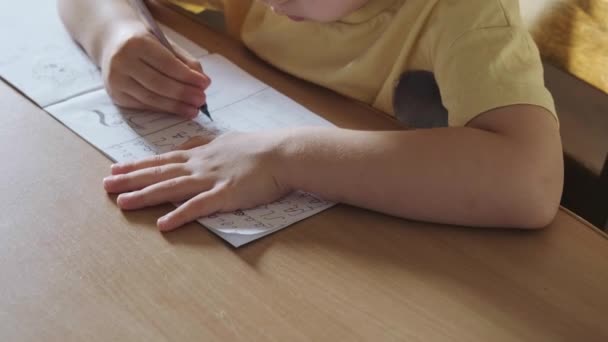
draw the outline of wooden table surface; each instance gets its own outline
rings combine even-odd
[[[155,219],[171,208],[165,205],[137,212],[121,213],[101,186],[101,179],[108,173],[110,161],[7,85],[0,82],[0,259],[0,341],[153,341],[174,340],[227,341],[237,340],[316,341],[388,340],[427,341],[608,341],[608,239],[605,235],[563,209],[549,228],[538,231],[483,230],[412,222],[342,205],[237,250],[195,223],[164,236],[155,230]],[[397,127],[393,121],[358,104],[278,72],[260,62],[233,41],[197,25],[171,11],[155,12],[165,22],[212,50],[220,52],[251,73],[339,125],[354,128],[384,129]]]

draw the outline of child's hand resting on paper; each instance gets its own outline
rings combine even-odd
[[[197,116],[199,109],[206,101],[204,90],[210,85],[210,79],[204,74],[200,63],[177,46],[173,46],[177,56],[163,46],[158,39],[146,30],[144,26],[139,24],[127,23],[118,27],[110,42],[105,45],[99,61],[108,93],[116,104],[125,108],[151,110],[170,113],[189,118],[193,118]]]
[[[291,190],[282,183],[276,173],[280,169],[279,134],[257,133],[226,133],[214,139],[201,137],[193,139],[180,147],[192,149],[175,151],[129,163],[114,164],[111,169],[112,175],[104,178],[104,187],[108,193],[120,193],[117,200],[119,207],[124,210],[133,210],[168,202],[185,202],[176,209],[158,220],[158,227],[163,231],[171,230],[196,219],[217,212],[226,212],[253,207],[271,202],[284,196]]]

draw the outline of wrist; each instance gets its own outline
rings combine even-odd
[[[297,129],[283,129],[272,133],[274,138],[273,141],[271,169],[272,171],[273,177],[280,187],[290,191],[298,190],[298,188],[294,181],[293,172],[293,165],[296,161],[295,145],[297,144]]]
[[[314,163],[314,158],[307,158],[307,156],[314,153],[316,136],[315,132],[320,128],[306,127],[280,130],[276,137],[274,171],[275,169],[275,179],[283,186],[292,190],[299,190],[310,191],[313,189],[307,189],[303,181],[303,177],[307,174],[307,170],[311,167],[310,163]]]

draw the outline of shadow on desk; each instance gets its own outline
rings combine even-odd
[[[359,299],[382,293],[382,298],[391,298],[395,305],[407,305],[412,295],[429,300],[420,311],[447,310],[464,305],[474,312],[489,312],[490,320],[503,322],[505,329],[526,326],[527,330],[550,331],[556,327],[556,321],[567,322],[572,319],[570,309],[553,304],[565,289],[574,289],[580,285],[576,270],[563,270],[561,262],[573,257],[568,242],[558,236],[558,227],[534,231],[463,228],[406,221],[344,205],[341,205],[235,251],[260,277],[269,278],[284,285],[293,283],[300,287],[325,288],[328,296],[338,302],[349,302],[356,307]],[[583,333],[566,324],[556,333],[565,338],[574,340]],[[582,297],[586,294],[575,294]]]

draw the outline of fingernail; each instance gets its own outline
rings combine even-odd
[[[124,207],[122,206],[126,205],[126,200],[127,202],[129,194],[122,194],[117,197],[117,203],[120,207]]]
[[[105,177],[103,180],[103,185],[106,186],[107,186],[110,181],[111,183],[112,176],[107,176],[109,177]]]
[[[162,217],[157,220],[157,225],[160,231],[164,231],[168,229],[167,223],[168,219],[168,215]]]

